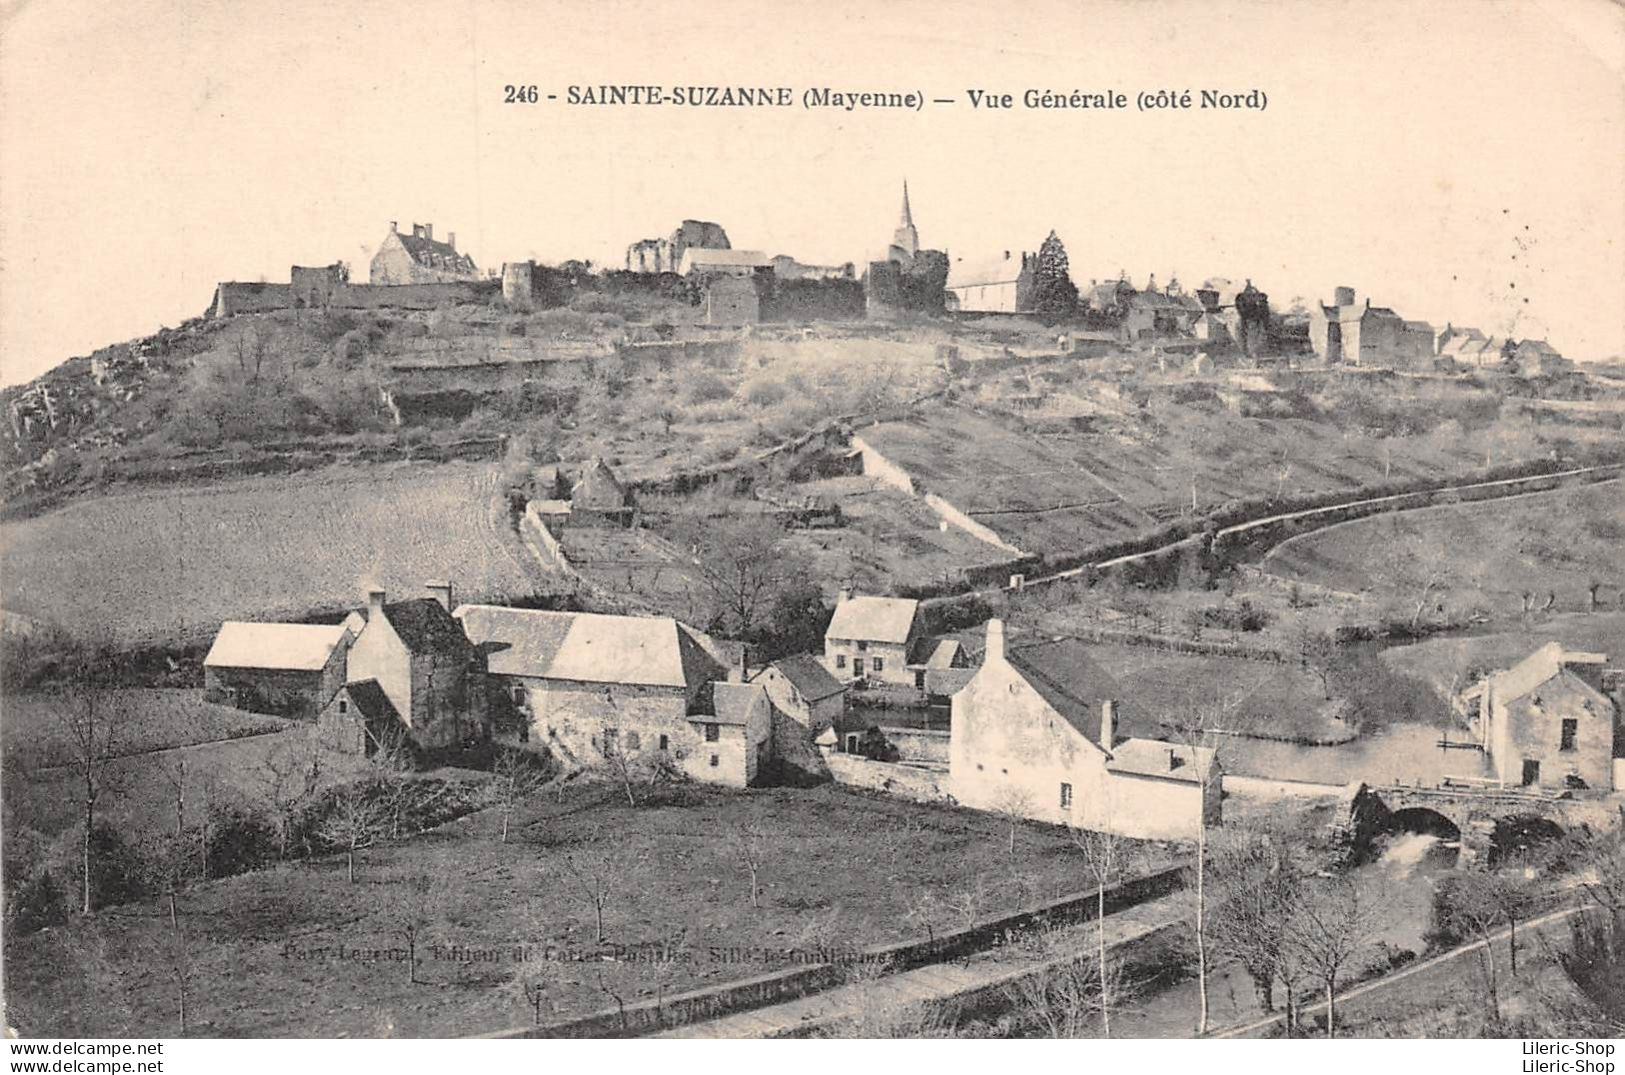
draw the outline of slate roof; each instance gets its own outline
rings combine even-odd
[[[685,687],[723,671],[717,661],[672,618],[512,609],[486,605],[462,605],[456,614],[471,641],[485,650],[490,674],[590,682]]]
[[[464,654],[473,647],[462,626],[436,599],[426,597],[388,603],[383,606],[384,616],[410,652],[414,654]]]
[[[1087,739],[1098,746],[1100,737],[1101,708],[1104,701],[1124,697],[1117,682],[1091,658],[1087,644],[1077,639],[1063,638],[1044,642],[1013,647],[1007,650],[1006,659],[1050,706]]]
[[[204,661],[205,667],[219,667],[295,671],[320,671],[331,657],[333,650],[348,632],[344,625],[316,625],[225,621]]]
[[[1022,270],[1022,260],[1020,254],[1013,250],[1007,256],[997,255],[968,259],[955,259],[950,267],[949,277],[945,285],[948,288],[983,286],[1017,282]]]
[[[346,684],[344,689],[356,709],[367,723],[399,720],[399,714],[376,679],[369,679]]]
[[[1602,654],[1565,650],[1561,643],[1553,641],[1543,645],[1510,669],[1496,674],[1489,679],[1495,698],[1503,703],[1512,702],[1527,695],[1562,672],[1565,664],[1604,664],[1607,657]]]
[[[919,604],[916,600],[870,596],[854,596],[837,604],[830,624],[825,633],[827,638],[905,644],[909,638]]]
[[[723,268],[746,267],[755,268],[771,266],[771,259],[764,253],[759,251],[690,247],[684,251],[678,270],[680,275],[686,275],[694,271],[702,271],[708,268]]]
[[[748,724],[753,713],[759,705],[765,705],[766,694],[760,684],[715,682],[709,685],[711,695],[709,712],[691,714],[689,720],[696,722],[743,726]]]
[[[845,691],[846,687],[833,677],[820,661],[811,655],[797,655],[776,660],[772,665],[779,670],[806,701],[815,702]]]
[[[1135,738],[1116,743],[1106,767],[1112,771],[1193,783],[1200,783],[1202,770],[1197,762],[1209,767],[1210,775],[1215,761],[1213,749],[1139,738]]]
[[[460,270],[472,273],[476,271],[472,259],[466,255],[458,253],[450,243],[430,239],[408,232],[398,231],[394,233],[413,260],[425,266]]]

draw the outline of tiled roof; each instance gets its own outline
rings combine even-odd
[[[319,671],[326,665],[335,647],[348,631],[344,625],[314,625],[228,621],[223,623],[204,662],[205,667],[220,667],[296,671]]]
[[[419,598],[384,604],[383,612],[390,625],[412,653],[430,653],[461,654],[471,649],[470,642],[457,620],[435,598]]]
[[[701,645],[669,617],[645,617],[514,609],[485,605],[463,605],[455,613],[471,640],[486,652],[489,673],[588,682],[683,687],[725,671]]]
[[[1101,709],[1104,701],[1122,698],[1121,689],[1114,679],[1092,660],[1087,643],[1075,639],[1063,638],[1050,641],[1014,647],[1007,650],[1007,660],[1051,707],[1092,743],[1099,744]]]
[[[778,660],[772,663],[790,682],[803,698],[809,702],[815,702],[842,692],[847,689],[830,674],[821,662],[811,655],[796,655]]]
[[[830,624],[825,633],[827,638],[846,640],[860,640],[904,644],[910,636],[918,605],[917,600],[868,596],[854,596],[837,604]]]

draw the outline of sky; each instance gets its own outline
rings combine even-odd
[[[906,176],[922,243],[968,259],[1037,246],[1052,228],[1066,242],[1076,283],[1107,277],[1254,280],[1278,308],[1347,286],[1408,318],[1548,340],[1574,359],[1625,355],[1625,8],[1602,0],[1455,3],[1313,0],[975,3],[831,0],[660,6],[609,1],[169,3],[156,0],[3,0],[0,16],[0,384],[25,381],[65,359],[202,313],[218,280],[287,280],[289,265],[351,261],[359,279],[391,220],[452,232],[483,269],[510,260],[583,258],[618,266],[632,240],[667,235],[685,217],[721,222],[735,246],[829,264],[884,256]],[[920,111],[826,111],[567,106],[566,87],[606,83],[758,85],[909,92],[957,100]],[[980,110],[966,103],[968,89],[1020,95],[1027,89],[1128,93],[1130,108],[1112,111]],[[1141,90],[1265,91],[1265,110],[1139,112],[1132,101]],[[539,86],[539,104],[504,105],[507,84]]]

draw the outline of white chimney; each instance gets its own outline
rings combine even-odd
[[[372,587],[367,591],[368,603],[368,622],[372,621],[374,617],[382,613],[386,598],[386,592],[382,588]]]
[[[446,241],[448,246],[455,249],[456,245],[455,238],[455,232],[448,232]]]
[[[1001,619],[993,618],[988,621],[985,626],[985,650],[984,663],[996,661],[1003,661],[1005,657],[1005,625]]]
[[[852,599],[852,591],[846,587],[838,591],[837,600],[837,605],[846,603]]]
[[[454,611],[453,590],[452,584],[448,581],[431,580],[425,584],[428,592],[448,613]]]
[[[397,226],[398,222],[392,219],[389,223],[389,231],[392,235],[397,232]]]
[[[1114,745],[1116,726],[1116,701],[1107,699],[1102,704],[1101,721],[1100,744],[1105,751],[1110,752]]]

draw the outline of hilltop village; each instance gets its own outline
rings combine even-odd
[[[200,318],[69,362],[5,396],[7,976],[15,1019],[67,1035],[175,1024],[181,1033],[367,1032],[380,1011],[415,1034],[1110,1034],[1112,1018],[1170,1019],[1198,1002],[1184,1033],[1269,1025],[1269,1033],[1506,1032],[1581,1024],[1607,991],[1559,957],[1436,1004],[1336,1006],[1343,988],[1508,929],[1576,899],[1581,871],[1621,863],[1625,788],[1625,370],[1569,362],[1548,341],[1406,317],[1347,286],[1281,302],[1252,280],[1083,274],[1059,234],[980,257],[924,246],[905,187],[885,258],[827,266],[733,244],[721,223],[694,220],[627,246],[623,264],[510,262],[484,269],[432,224],[390,222],[361,283],[346,263],[291,267],[288,283],[221,281]],[[389,956],[331,968],[320,954],[358,943]],[[1572,1008],[1539,1006],[1559,976]]]

